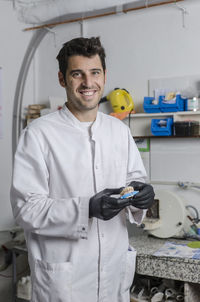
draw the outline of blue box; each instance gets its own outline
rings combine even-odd
[[[155,100],[155,98],[153,97],[144,97],[143,108],[146,113],[157,113],[161,112],[160,105],[161,100],[157,103],[159,104],[154,104],[151,102]]]
[[[153,135],[158,136],[172,136],[172,134],[173,118],[165,118],[163,119],[152,119],[151,124],[151,131]]]
[[[181,97],[180,93],[179,95],[176,95],[176,97],[175,102],[170,104],[171,103],[165,103],[163,102],[165,97],[163,96],[159,96],[159,101],[161,112],[169,112],[186,111],[187,109],[187,99]]]

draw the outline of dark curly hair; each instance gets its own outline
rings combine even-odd
[[[68,61],[70,56],[76,55],[80,55],[88,57],[91,57],[97,54],[99,55],[102,65],[104,73],[106,68],[105,59],[105,51],[101,44],[100,39],[99,37],[84,38],[80,37],[81,38],[76,38],[64,43],[62,48],[59,52],[56,58],[57,58],[59,65],[59,69],[62,74],[63,74],[65,80],[66,72],[66,71],[68,67]]]

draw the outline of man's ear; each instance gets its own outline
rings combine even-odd
[[[65,88],[66,86],[65,80],[63,75],[62,72],[59,71],[58,73],[58,77],[60,85]]]

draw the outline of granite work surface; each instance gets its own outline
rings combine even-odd
[[[157,277],[178,280],[187,282],[198,283],[200,284],[200,260],[187,258],[170,257],[162,256],[154,256],[154,254],[157,250],[163,246],[166,241],[171,242],[182,243],[187,243],[190,241],[184,240],[178,240],[173,238],[161,239],[146,235],[142,235],[129,238],[130,243],[137,251],[136,267],[136,271],[138,274]]]

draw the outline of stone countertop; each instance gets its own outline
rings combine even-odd
[[[170,257],[162,256],[154,256],[155,252],[164,245],[164,243],[168,241],[178,243],[187,243],[190,241],[184,240],[180,240],[172,238],[160,239],[146,235],[135,236],[129,238],[130,244],[137,250],[136,269],[136,273],[143,275],[145,275],[176,280],[184,281],[187,282],[200,283],[200,260],[187,258]]]

